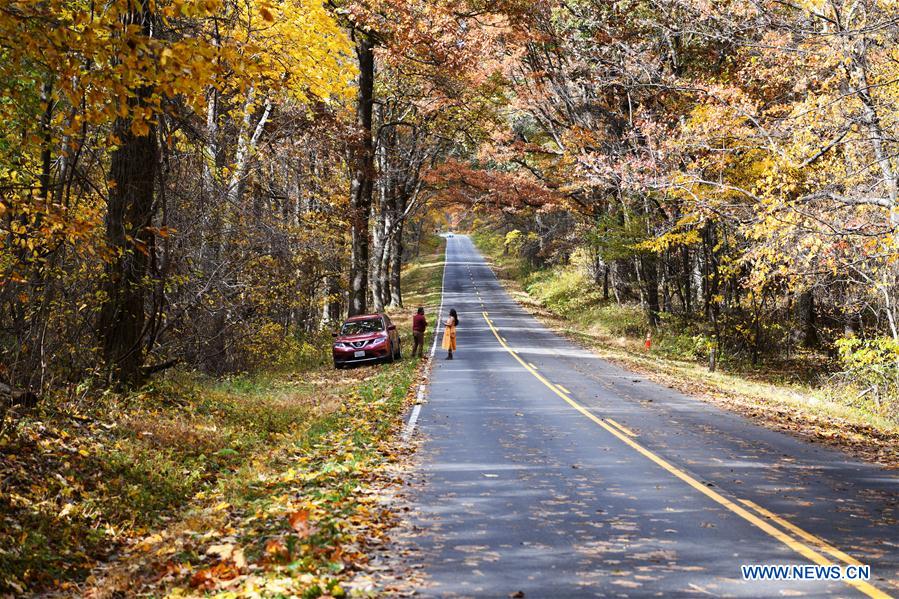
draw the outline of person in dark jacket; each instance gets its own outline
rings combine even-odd
[[[414,344],[413,346],[412,355],[413,357],[417,354],[419,358],[423,356],[424,335],[427,327],[427,322],[424,313],[424,307],[418,307],[417,312],[413,317],[412,326]]]

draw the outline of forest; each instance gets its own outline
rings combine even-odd
[[[178,364],[218,374],[250,370],[276,356],[288,357],[327,323],[401,300],[398,278],[404,243],[420,240],[424,198],[422,174],[458,140],[477,140],[480,104],[490,103],[491,82],[441,78],[473,57],[440,47],[441,24],[405,28],[404,24],[427,18],[403,3],[377,10],[361,5],[326,7],[317,2],[122,2],[104,4],[63,2],[13,3],[3,8],[3,198],[2,375],[14,389],[44,390],[85,380],[124,388],[141,384],[151,374]],[[383,64],[374,81],[375,47]]]
[[[494,259],[515,258],[521,280],[556,285],[565,303],[584,298],[628,321],[615,334],[637,338],[696,362],[747,372],[773,371],[834,390],[835,398],[893,424],[899,421],[899,9],[897,0],[326,0],[6,0],[0,8],[0,398],[7,455],[48,414],[85,414],[92,405],[149,392],[189,374],[212,380],[321,368],[334,329],[347,315],[408,310],[402,272],[433,250],[436,229],[466,229]],[[0,589],[50,584],[15,560],[0,558]],[[4,512],[23,513],[25,500],[0,499]]]
[[[426,212],[454,206],[482,214],[498,229],[522,235],[512,243],[536,265],[566,263],[580,249],[605,299],[641,303],[650,329],[669,316],[700,324],[709,341],[755,362],[773,353],[818,347],[852,365],[891,368],[898,338],[893,242],[897,196],[897,18],[892,1],[806,4],[681,2],[567,3],[364,3],[328,6],[313,2],[113,2],[102,7],[68,2],[12,3],[3,10],[3,196],[3,378],[13,388],[39,391],[83,379],[130,385],[177,363],[217,373],[251,369],[343,316],[403,303],[398,277],[404,253],[420,239]],[[895,377],[884,376],[871,384],[886,398],[895,391]]]

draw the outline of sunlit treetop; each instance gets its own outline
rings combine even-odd
[[[228,2],[224,0],[175,0],[140,4],[130,0],[115,0],[102,4],[81,0],[50,0],[41,3],[12,1],[0,13],[0,43],[5,55],[0,70],[3,81],[14,82],[32,74],[39,88],[41,79],[52,82],[53,96],[79,109],[70,123],[70,132],[78,132],[82,122],[99,125],[120,117],[131,118],[135,132],[146,132],[148,120],[168,102],[179,98],[199,113],[205,101],[205,90],[210,84],[221,88],[265,87],[269,91],[285,90],[301,101],[346,97],[354,73],[346,36],[320,2],[307,0]],[[8,85],[1,91],[8,101],[19,102],[22,95],[36,96],[34,85]],[[140,103],[128,101],[140,93],[143,97]]]

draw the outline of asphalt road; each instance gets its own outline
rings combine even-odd
[[[426,584],[417,589],[421,597],[661,597],[698,596],[769,597],[801,596],[884,597],[899,594],[899,476],[833,450],[765,429],[742,418],[653,383],[602,360],[546,329],[508,297],[467,236],[448,238],[443,314],[455,307],[460,315],[457,358],[449,362],[438,347],[427,403],[422,407],[414,435],[420,445],[410,519]],[[872,578],[865,584],[840,581],[744,581],[739,566],[754,564],[852,564],[869,564]]]

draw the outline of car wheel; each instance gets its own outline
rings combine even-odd
[[[390,343],[390,350],[386,358],[387,363],[391,363],[394,362],[396,355],[394,349],[394,345],[392,341]]]
[[[396,359],[398,360],[402,360],[401,344],[398,340],[397,344]]]

